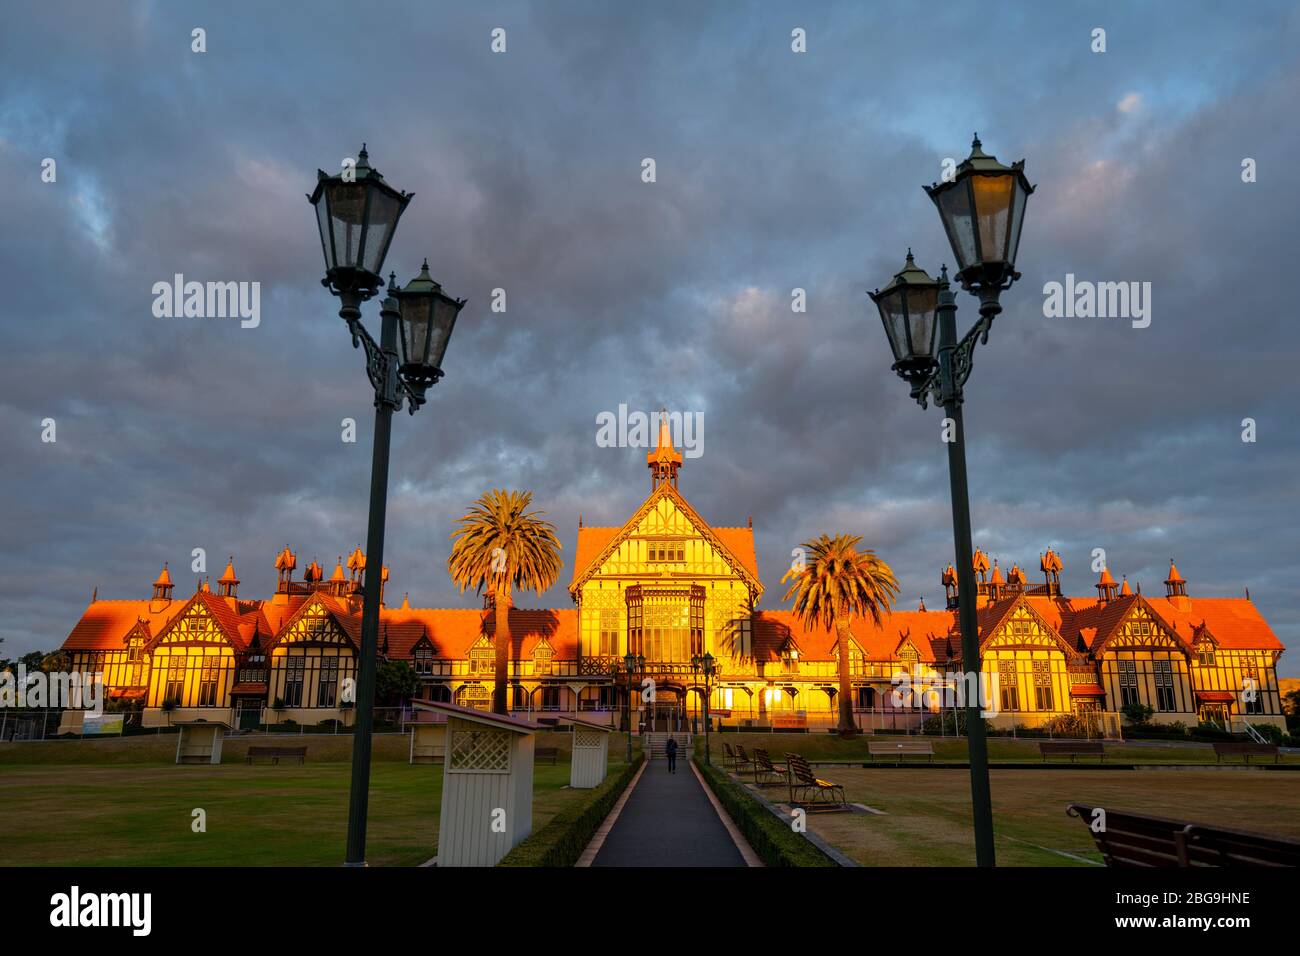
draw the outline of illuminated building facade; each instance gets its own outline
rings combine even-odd
[[[647,661],[630,704],[634,725],[668,729],[702,715],[704,683],[690,659],[707,651],[718,660],[710,710],[723,724],[826,727],[835,723],[838,653],[833,632],[806,628],[788,611],[758,609],[764,590],[757,569],[753,527],[711,527],[677,489],[682,457],[673,447],[665,424],[648,458],[653,490],[622,526],[579,528],[569,592],[574,606],[557,609],[510,609],[512,710],[540,719],[582,712],[621,724],[628,697],[622,659],[630,650]],[[1061,558],[1050,550],[1039,559],[1044,581],[1032,585],[1018,565],[1006,573],[976,552],[982,672],[992,678],[994,725],[1035,727],[1073,715],[1111,731],[1128,703],[1147,705],[1158,723],[1210,721],[1239,732],[1245,723],[1285,726],[1275,669],[1284,647],[1249,598],[1192,597],[1172,561],[1163,596],[1145,596],[1101,571],[1096,597],[1066,597],[1060,591]],[[358,549],[326,579],[314,560],[295,581],[297,558],[287,546],[276,558],[278,586],[271,600],[243,600],[232,560],[213,593],[205,586],[181,601],[165,566],[148,601],[92,601],[63,646],[78,671],[102,674],[109,699],[140,708],[146,727],[200,716],[233,724],[351,722],[347,691],[356,671],[365,555]],[[945,609],[895,610],[880,628],[860,619],[851,624],[850,666],[856,718],[863,729],[915,728],[936,710],[952,706],[940,695],[921,695],[917,708],[893,694],[903,673],[922,687],[942,689],[945,675],[962,671],[956,616],[956,575],[950,566],[941,576],[948,600]],[[491,609],[421,609],[404,602],[381,611],[380,655],[409,663],[422,681],[424,698],[486,708],[491,704],[495,627]],[[653,681],[653,700],[639,691],[643,676]],[[68,713],[61,729],[76,730],[80,716]]]

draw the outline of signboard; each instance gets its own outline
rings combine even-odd
[[[104,714],[96,717],[88,714],[83,718],[82,735],[122,735],[124,727],[124,714],[118,713],[116,714]]]

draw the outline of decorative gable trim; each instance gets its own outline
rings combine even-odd
[[[569,586],[570,593],[576,599],[582,586],[615,554],[621,544],[629,538],[643,519],[649,514],[662,498],[668,498],[695,529],[749,587],[755,604],[763,591],[763,584],[743,564],[720,539],[703,519],[671,484],[661,482],[606,545],[574,579]]]

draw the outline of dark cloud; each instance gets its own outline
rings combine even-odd
[[[319,250],[304,192],[364,141],[390,182],[417,193],[389,257],[403,277],[426,255],[448,290],[470,299],[429,407],[395,422],[388,542],[393,588],[422,604],[466,605],[444,575],[448,532],[463,507],[488,486],[528,487],[559,526],[570,557],[576,522],[619,524],[647,490],[643,450],[596,447],[596,414],[609,409],[703,411],[706,453],[683,468],[682,489],[715,524],[755,523],[770,607],[791,548],[825,529],[857,532],[898,568],[906,600],[939,600],[938,570],[952,558],[947,476],[937,410],[921,413],[889,371],[886,345],[864,290],[886,283],[909,245],[929,270],[951,258],[922,184],[938,178],[943,157],[964,157],[973,128],[1004,161],[1024,156],[1035,183],[1016,286],[977,361],[966,404],[975,539],[993,555],[1029,568],[1048,543],[1064,552],[1071,591],[1089,592],[1091,550],[1105,547],[1112,568],[1156,592],[1172,555],[1197,594],[1252,594],[1285,643],[1298,627],[1293,359],[1300,341],[1286,294],[1300,197],[1287,160],[1297,151],[1297,12],[1286,4],[1254,4],[1250,18],[1212,3],[1101,10],[1087,3],[928,9],[922,31],[913,4],[482,4],[272,5],[53,4],[10,13],[0,40],[0,256],[8,267],[0,422],[4,435],[3,652],[57,645],[97,584],[102,596],[140,596],[165,559],[186,587],[191,548],[205,547],[212,574],[232,552],[249,595],[271,590],[273,553],[286,543],[326,563],[364,540],[372,411],[361,361],[319,280]],[[263,323],[152,318],[150,286],[179,272],[195,279],[261,282]],[[1153,324],[1042,317],[1042,285],[1065,277],[1152,282]],[[788,52],[792,27],[808,30],[808,55]],[[490,53],[489,30],[507,28],[509,53]],[[39,420],[57,418],[59,443],[40,443]],[[58,184],[38,181],[43,157],[59,160]],[[189,52],[192,27],[208,30],[208,54]],[[1094,26],[1108,29],[1108,53],[1088,52]],[[1259,161],[1259,183],[1239,182],[1244,156]],[[1259,442],[1240,442],[1241,418],[1258,420]],[[343,417],[357,419],[357,444],[338,441]],[[656,159],[658,183],[640,183],[642,158]],[[486,308],[496,287],[507,289],[507,313]],[[790,312],[793,288],[807,290],[808,312]],[[537,603],[567,601],[558,587]]]

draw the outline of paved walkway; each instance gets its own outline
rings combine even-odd
[[[599,867],[744,867],[746,862],[692,769],[688,759],[678,757],[676,774],[668,773],[666,760],[652,760],[648,764],[592,863]]]

